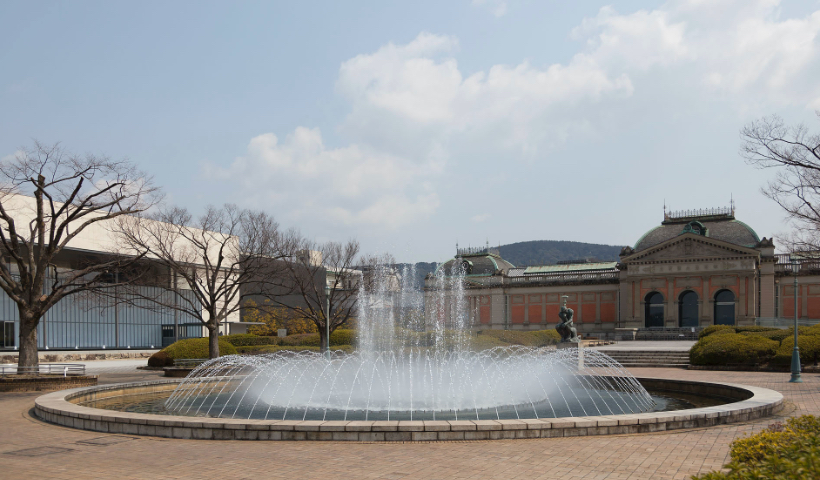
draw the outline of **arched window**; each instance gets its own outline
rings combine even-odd
[[[662,294],[658,292],[650,292],[645,299],[645,325],[647,328],[654,327],[664,327],[664,298]]]
[[[715,295],[714,312],[714,321],[715,325],[735,325],[735,294],[730,290],[721,290]]]
[[[699,326],[698,311],[698,295],[693,291],[689,290],[682,293],[679,299],[679,327],[695,327]]]

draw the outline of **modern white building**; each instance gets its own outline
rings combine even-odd
[[[41,320],[37,332],[39,350],[126,349],[160,348],[180,338],[200,337],[206,335],[207,331],[199,320],[178,310],[147,305],[141,306],[139,302],[99,302],[88,296],[75,295],[64,298],[49,310]],[[58,279],[61,274],[96,256],[116,254],[121,251],[111,221],[91,224],[71,241],[52,266],[54,279]],[[19,323],[17,306],[4,292],[0,291],[0,351],[15,351],[19,346]],[[22,195],[3,196],[3,207],[12,212],[18,225],[27,223],[34,215],[34,198]],[[141,294],[174,296],[173,291],[159,286],[139,286]],[[236,323],[239,327],[239,313],[234,313],[220,329],[222,333],[232,333],[231,324]],[[194,299],[184,282],[177,282],[178,295]],[[120,296],[128,296],[128,292],[111,287],[111,296],[116,299]],[[111,283],[118,282],[121,271],[109,273]],[[3,258],[13,274],[17,266],[7,258]]]

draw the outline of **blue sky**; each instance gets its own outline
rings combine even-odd
[[[746,166],[738,154],[740,128],[751,120],[773,113],[820,131],[815,111],[820,108],[820,3],[814,0],[687,0],[667,2],[458,1],[448,2],[6,2],[0,6],[0,158],[10,155],[33,140],[62,143],[68,150],[127,157],[155,176],[171,202],[197,211],[207,204],[229,202],[268,211],[282,223],[320,241],[358,238],[368,253],[391,252],[401,261],[438,261],[451,257],[456,240],[462,245],[555,239],[626,245],[660,222],[664,201],[674,209],[726,206],[733,195],[739,217],[767,237],[789,230],[779,209],[758,191],[774,173]]]

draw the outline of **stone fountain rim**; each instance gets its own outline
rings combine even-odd
[[[379,442],[384,441],[428,441],[509,439],[640,433],[703,427],[745,421],[770,415],[783,407],[783,395],[773,390],[740,384],[652,378],[635,378],[643,384],[654,384],[653,388],[738,398],[743,400],[718,406],[664,412],[561,418],[505,420],[409,421],[307,421],[251,420],[160,415],[114,411],[81,406],[69,401],[84,396],[93,397],[103,392],[110,396],[117,391],[131,390],[156,391],[165,390],[170,385],[179,383],[182,379],[173,379],[126,383],[70,389],[42,395],[35,400],[35,415],[48,422],[79,429],[110,433],[154,436],[183,439],[246,440],[314,440]]]

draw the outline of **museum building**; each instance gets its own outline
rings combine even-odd
[[[794,317],[794,271],[798,277],[798,317],[807,323],[820,319],[820,262],[803,256],[776,253],[772,239],[761,238],[751,227],[735,218],[735,210],[731,208],[665,213],[661,224],[642,235],[633,246],[623,247],[618,262],[572,261],[551,265],[516,267],[502,258],[492,249],[457,249],[456,257],[444,263],[425,279],[425,304],[436,300],[437,279],[462,274],[471,324],[476,328],[538,330],[557,324],[562,297],[575,312],[574,321],[579,333],[594,334],[613,332],[617,329],[686,329],[692,331],[711,325],[776,325]],[[427,323],[437,320],[428,308]]]

